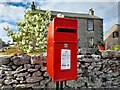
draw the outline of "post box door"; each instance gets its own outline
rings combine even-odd
[[[68,80],[73,80],[74,78],[74,81],[77,77],[77,66],[76,68],[77,64],[77,60],[76,62],[77,58],[77,52],[76,52],[77,50],[76,45],[77,47],[77,43],[68,43],[68,47],[66,47],[68,48],[64,47],[64,43],[55,42],[55,46],[54,51],[55,49],[54,55],[56,59],[54,62],[54,76],[55,74],[54,79],[53,81],[57,81]],[[66,50],[68,52],[65,54]],[[63,56],[65,55],[69,55],[67,56]]]

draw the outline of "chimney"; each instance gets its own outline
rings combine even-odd
[[[88,13],[90,14],[88,15],[94,15],[94,11],[93,8],[90,8]]]
[[[31,5],[31,10],[34,11],[35,10],[35,6],[33,1]]]

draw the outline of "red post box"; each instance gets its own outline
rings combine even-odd
[[[50,24],[48,30],[48,36],[47,53],[47,71],[51,77],[53,81],[58,82],[56,81],[71,80],[75,80],[77,77],[77,40],[78,42],[77,35],[77,31],[78,23],[76,19],[65,18],[61,18],[55,17],[51,23]]]

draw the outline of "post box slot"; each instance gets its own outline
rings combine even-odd
[[[64,28],[57,28],[57,32],[62,32],[75,33],[76,31],[76,29],[72,29]]]

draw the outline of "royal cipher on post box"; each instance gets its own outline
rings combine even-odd
[[[76,19],[66,18],[61,18],[55,17],[51,23],[50,24],[48,28],[48,35],[47,52],[47,71],[51,77],[53,82],[54,81],[57,82],[57,81],[70,80],[75,80],[77,77],[77,41],[78,43],[77,35],[77,31],[78,23]]]

